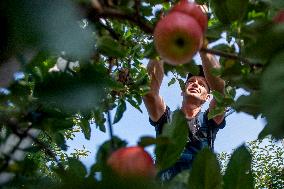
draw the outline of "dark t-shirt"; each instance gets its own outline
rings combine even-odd
[[[223,123],[217,125],[213,119],[208,120],[208,111],[203,112],[199,112],[196,117],[188,121],[189,132],[188,141],[184,150],[176,164],[173,167],[177,166],[177,164],[181,164],[182,168],[177,173],[182,171],[182,169],[187,169],[191,168],[191,164],[197,152],[206,147],[208,147],[213,150],[214,145],[214,141],[216,137],[218,130],[224,128],[226,123],[224,118]],[[162,132],[163,126],[168,123],[172,120],[172,113],[168,105],[164,113],[156,123],[149,118],[151,125],[155,126],[156,135],[159,136]],[[171,177],[176,175],[172,175]],[[170,178],[166,179],[167,180]]]

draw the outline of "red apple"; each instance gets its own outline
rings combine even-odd
[[[284,10],[280,10],[273,19],[274,22],[277,23],[284,23]]]
[[[160,20],[157,24],[154,31],[154,41],[156,49],[159,54],[163,60],[170,64],[174,65],[183,64],[189,62],[192,58],[195,53],[201,48],[203,40],[203,35],[202,30],[200,26],[196,20],[192,17],[186,14],[175,11],[169,14]]]
[[[137,177],[150,178],[154,178],[156,174],[156,170],[153,161],[151,157],[142,147],[134,146],[132,147],[127,147],[121,148],[113,152],[110,156],[107,161],[107,164],[119,175],[123,177]]]
[[[207,17],[203,12],[199,6],[197,4],[188,2],[188,0],[182,0],[177,4],[170,10],[169,14],[175,12],[180,12],[192,17],[196,19],[199,24],[201,28],[203,33],[206,31],[208,23]]]

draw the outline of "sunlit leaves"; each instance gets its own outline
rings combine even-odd
[[[56,143],[59,148],[65,151],[67,150],[66,140],[65,139],[63,134],[59,132],[52,134],[52,136],[51,136],[53,141]]]
[[[284,188],[284,175],[283,168],[284,164],[283,160],[284,156],[284,151],[283,147],[281,143],[274,140],[270,137],[268,137],[263,140],[257,140],[249,142],[248,147],[251,153],[253,158],[252,165],[253,176],[255,180],[254,181],[255,188],[270,188],[268,187],[277,188]]]
[[[212,91],[212,94],[215,100],[216,104],[216,106],[211,109],[210,110],[208,114],[208,119],[211,119],[218,115],[221,115],[225,113],[227,107],[230,107],[234,102],[235,93],[235,89],[228,87],[227,87],[224,94],[221,93],[217,91]]]

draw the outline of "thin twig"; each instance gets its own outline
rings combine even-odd
[[[114,151],[115,147],[114,144],[113,135],[113,131],[111,117],[110,110],[108,110],[107,115],[108,125],[109,129],[110,137],[111,151]]]
[[[140,17],[140,7],[141,3],[140,0],[135,0],[135,9],[136,15],[138,16],[138,20]]]
[[[109,74],[111,74],[112,70],[115,60],[113,57],[109,57],[108,62],[109,62],[108,73]]]
[[[20,138],[19,142],[14,146],[12,150],[9,154],[13,154],[19,147],[19,146],[24,138],[28,137],[30,138],[46,152],[46,154],[53,158],[56,163],[61,170],[64,170],[63,166],[58,160],[56,157],[56,154],[45,144],[29,133],[29,131],[31,128],[31,126],[26,129],[23,131],[22,132],[18,124],[17,120],[13,119],[9,119],[8,121],[7,119],[7,125],[12,131],[12,132]],[[11,159],[8,155],[8,158],[5,163],[0,169],[0,172],[6,169]]]

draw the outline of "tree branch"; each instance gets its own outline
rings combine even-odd
[[[205,48],[204,47],[199,50],[207,53],[216,55],[230,59],[238,60],[246,64],[251,65],[252,63],[247,59],[243,57],[236,55],[238,54],[229,53],[217,50]]]
[[[27,136],[31,138],[34,142],[46,152],[46,154],[53,158],[54,160],[57,164],[60,169],[64,171],[64,167],[63,166],[58,160],[56,157],[56,155],[46,144],[39,140],[35,137],[33,136],[29,133],[27,133]]]
[[[113,134],[113,128],[112,127],[111,114],[109,109],[107,112],[107,118],[109,130],[110,140],[111,151],[114,151],[115,149],[114,140],[113,137],[114,139]]]
[[[121,37],[121,35],[117,33],[112,29],[107,20],[105,20],[106,24],[107,25],[103,24],[98,18],[98,23],[105,29],[107,30],[114,39],[119,40]]]
[[[30,133],[29,132],[31,128],[31,127],[26,128],[28,129],[22,130],[21,129],[17,120],[15,119],[8,119],[6,120],[7,124],[6,125],[10,128],[15,135],[19,137],[20,140],[17,143],[5,158],[5,163],[1,166],[0,171],[1,172],[3,172],[8,166],[11,159],[11,158],[9,155],[14,153],[18,148],[19,150],[19,146],[26,137],[28,137],[32,139],[33,141],[34,142],[46,152],[46,154],[53,158],[56,163],[61,170],[64,171],[64,167],[63,166],[58,160],[55,153],[45,144],[39,140]]]
[[[138,20],[140,17],[140,2],[141,4],[140,0],[135,0],[135,9],[136,15],[138,16]]]
[[[152,25],[146,20],[140,16],[137,16],[137,13],[128,13],[123,11],[108,7],[104,7],[100,10],[99,11],[94,8],[85,6],[85,5],[80,6],[84,9],[87,14],[87,17],[90,21],[95,22],[96,22],[98,18],[109,18],[113,19],[126,20],[137,26],[141,28],[141,30],[148,34],[152,34],[154,29]]]

